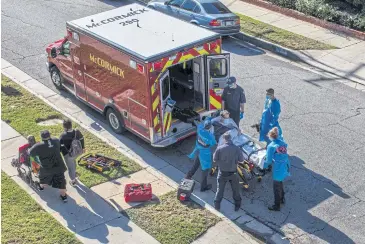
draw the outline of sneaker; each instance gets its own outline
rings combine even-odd
[[[271,206],[270,206],[267,208],[271,211],[280,211],[280,207],[275,206],[277,205],[273,205]]]
[[[61,200],[65,203],[67,202],[67,195],[64,196],[60,195]]]
[[[236,205],[234,211],[237,211],[235,212],[239,211],[240,207],[240,205]]]
[[[214,208],[218,211],[220,211],[220,206],[217,205],[216,204]]]
[[[37,188],[39,191],[43,191],[44,189],[44,187],[41,187],[40,183],[39,182],[35,182],[35,184]]]
[[[212,189],[212,185],[210,184],[208,184],[205,188],[201,188],[200,192],[201,191],[202,192],[207,191],[211,189]]]

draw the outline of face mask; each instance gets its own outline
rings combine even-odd
[[[234,89],[235,88],[235,84],[231,84],[230,83],[229,88],[233,88]]]
[[[266,94],[266,99],[271,99],[271,96],[267,95]]]
[[[273,138],[269,137],[269,140],[271,141],[275,140]]]

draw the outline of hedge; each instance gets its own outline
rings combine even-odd
[[[365,31],[365,0],[339,0],[335,1],[331,0],[265,0],[279,6],[296,10],[305,14],[309,15],[345,26],[356,30]]]

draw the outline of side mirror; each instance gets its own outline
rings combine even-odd
[[[57,55],[57,51],[56,47],[53,47],[51,50],[50,54],[52,58],[55,58]]]

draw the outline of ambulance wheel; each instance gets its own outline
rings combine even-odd
[[[57,89],[62,90],[63,88],[63,79],[58,68],[55,66],[53,66],[50,71],[51,78],[52,82]]]
[[[120,114],[113,109],[111,108],[110,107],[107,111],[106,115],[109,125],[115,133],[120,134],[126,131],[125,127],[124,126],[123,120]]]

